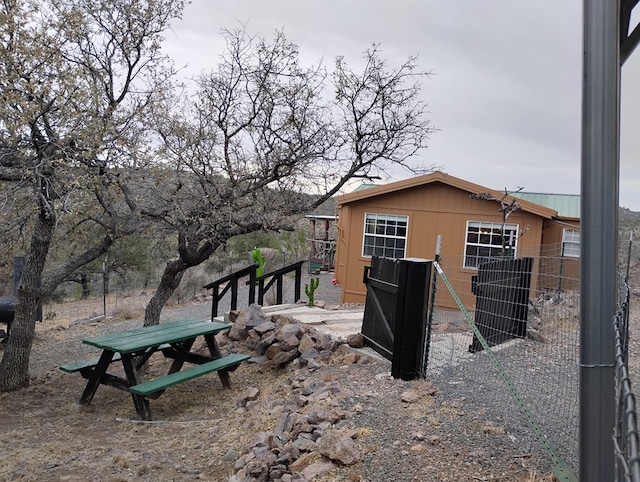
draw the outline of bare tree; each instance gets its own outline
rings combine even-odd
[[[517,233],[515,238],[505,236],[505,228],[508,217],[514,212],[521,210],[523,206],[518,202],[518,198],[513,195],[522,191],[524,187],[519,187],[515,190],[509,191],[506,187],[500,198],[491,193],[487,192],[474,193],[469,196],[472,199],[498,202],[500,206],[499,211],[502,216],[502,222],[500,230],[502,242],[502,251],[501,256],[506,257],[508,256],[513,257],[515,242],[527,232],[531,228],[529,226]],[[509,202],[508,197],[512,197]]]
[[[157,116],[158,128],[164,141],[163,158],[173,163],[173,188],[163,187],[164,198],[146,211],[176,232],[178,239],[178,257],[167,263],[158,289],[146,308],[145,325],[158,324],[161,309],[179,284],[185,270],[201,263],[233,236],[263,229],[274,230],[291,229],[296,215],[312,210],[337,192],[353,177],[377,176],[391,166],[404,166],[416,171],[409,163],[410,157],[425,147],[434,129],[427,118],[426,105],[420,100],[421,81],[430,74],[418,70],[416,59],[411,57],[396,69],[389,68],[376,45],[364,53],[365,65],[363,72],[354,71],[341,57],[337,61],[331,76],[321,64],[305,67],[300,65],[297,46],[278,31],[271,40],[251,36],[243,29],[224,32],[226,48],[216,69],[198,77],[198,92],[193,104],[173,102],[178,108],[165,107]]]
[[[401,166],[417,175],[433,170],[435,166],[413,166],[408,161],[421,150],[426,148],[429,137],[436,130],[428,119],[428,109],[421,97],[423,80],[432,74],[418,69],[417,57],[410,57],[396,69],[389,69],[387,60],[381,57],[379,46],[375,44],[364,52],[365,65],[361,73],[349,67],[342,56],[336,60],[333,75],[333,86],[336,96],[333,109],[339,112],[337,128],[342,141],[337,166],[330,165],[338,190],[352,177],[376,177],[387,174],[387,168]]]
[[[9,204],[18,199],[25,210],[15,223],[29,233],[28,257],[18,291],[14,325],[0,364],[0,390],[6,392],[29,384],[28,366],[38,303],[76,270],[105,253],[115,240],[137,230],[141,219],[138,200],[129,183],[130,176],[141,176],[134,168],[145,166],[149,147],[144,141],[144,115],[167,84],[172,73],[160,50],[161,35],[171,19],[179,17],[183,4],[182,0],[11,0],[0,3],[0,180],[11,186],[11,194],[3,199]],[[70,240],[81,226],[92,231],[95,241],[55,266],[47,265],[50,248],[64,227]]]

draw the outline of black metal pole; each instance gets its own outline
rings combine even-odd
[[[107,283],[106,262],[106,256],[103,262],[102,266],[103,284],[103,316],[106,320],[107,314],[106,304],[107,290]]]
[[[628,251],[627,256],[627,261],[625,275],[625,284],[627,284],[629,279],[630,268],[631,262],[632,251],[633,235],[633,231],[631,231],[629,235]]]
[[[615,479],[615,459],[613,435],[616,408],[614,388],[614,335],[612,327],[613,318],[616,311],[619,184],[620,40],[620,0],[584,0],[583,36],[584,48],[582,104],[581,206],[580,386],[580,481],[585,482],[598,482]]]

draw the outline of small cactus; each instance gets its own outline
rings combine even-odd
[[[305,284],[305,293],[307,296],[309,301],[308,302],[308,306],[315,306],[314,294],[319,284],[319,278],[312,278],[311,277],[310,282],[311,283]]]
[[[256,275],[257,277],[261,277],[263,275],[264,267],[266,263],[266,259],[263,256],[259,248],[255,248],[252,252],[252,257],[255,262],[258,266],[256,271]]]

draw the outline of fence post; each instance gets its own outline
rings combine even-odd
[[[392,377],[407,380],[418,378],[424,373],[424,344],[426,340],[426,329],[430,281],[432,266],[432,262],[424,259],[400,259],[399,264],[395,330],[393,344],[392,367]]]
[[[581,253],[580,340],[580,462],[579,478],[583,482],[597,482],[615,479],[615,448],[612,434],[615,423],[614,367],[615,363],[612,321],[616,312],[619,190],[620,95],[620,1],[584,0],[583,17],[583,49],[581,188]]]
[[[302,264],[300,264],[296,267],[295,271],[295,275],[294,296],[294,303],[296,303],[300,300],[301,296],[301,291],[302,269]]]
[[[428,367],[429,353],[433,323],[433,319],[437,289],[437,272],[432,269],[433,274],[431,277],[431,289],[426,330],[423,352],[423,367],[422,376],[426,379],[426,372]],[[439,264],[440,258],[440,253],[442,241],[442,235],[439,234],[437,237],[435,255],[434,261]]]
[[[106,320],[107,314],[106,300],[107,296],[107,283],[106,260],[106,255],[102,263],[102,282],[103,310],[103,316]]]
[[[17,294],[22,274],[26,261],[26,256],[17,256],[13,258],[13,281],[14,285],[13,292],[13,297],[17,296]]]

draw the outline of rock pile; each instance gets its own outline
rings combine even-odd
[[[258,433],[242,455],[234,453],[227,454],[227,459],[234,462],[236,473],[229,482],[260,482],[265,481],[302,482],[326,475],[339,466],[356,464],[363,459],[355,444],[359,432],[350,426],[349,420],[354,413],[340,407],[345,401],[353,397],[353,393],[338,383],[313,379],[307,376],[338,351],[344,364],[366,363],[370,360],[348,346],[362,346],[361,335],[351,336],[347,345],[339,343],[331,337],[286,316],[278,315],[268,318],[256,304],[247,309],[239,312],[233,321],[233,327],[220,341],[221,348],[229,350],[251,349],[256,353],[250,362],[256,363],[261,371],[283,368],[291,369],[293,375],[287,383],[273,388],[273,392],[263,399],[259,388],[249,387],[238,402],[239,410],[267,412],[276,422],[271,430]]]
[[[528,309],[527,337],[532,340],[540,342],[546,342],[548,336],[553,336],[560,328],[564,331],[572,329],[577,330],[579,322],[579,292],[573,291],[567,291],[560,293],[543,293],[530,303]]]
[[[344,394],[335,394],[335,385],[308,383],[298,380],[292,387],[297,386],[289,399],[272,400],[269,404],[269,413],[279,421],[272,430],[258,433],[247,447],[247,452],[236,460],[234,466],[237,473],[230,478],[230,482],[278,481],[287,482],[295,481],[302,482],[326,475],[340,465],[352,465],[362,460],[362,454],[356,447],[354,440],[360,432],[348,426],[352,414],[329,402]],[[263,402],[250,400],[255,396],[260,396],[252,387],[240,403],[247,403],[246,410],[262,410]]]
[[[267,370],[271,368],[281,368],[290,363],[296,368],[305,367],[312,369],[320,368],[320,362],[329,358],[336,350],[340,343],[327,334],[321,333],[309,326],[301,323],[286,315],[278,315],[266,316],[259,305],[254,305],[230,316],[233,326],[226,335],[220,341],[221,347],[230,344],[240,344],[255,352],[255,356],[249,361],[259,365],[261,371]],[[362,335],[352,335],[347,338],[347,344],[352,347],[359,348],[363,346]]]

